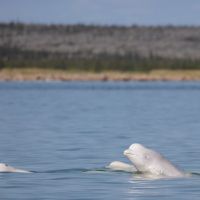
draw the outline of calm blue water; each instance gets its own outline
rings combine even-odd
[[[32,174],[0,173],[0,199],[6,200],[11,199],[25,200],[34,199],[77,199],[107,199],[111,200],[122,199],[194,199],[200,199],[200,176],[194,176],[190,178],[163,180],[147,180],[137,179],[133,174],[120,172],[113,172],[103,169],[112,160],[129,161],[121,154],[129,145],[136,142],[141,143],[162,153],[177,165],[189,172],[200,172],[200,82],[75,82],[68,82],[64,83],[54,82],[34,82],[23,83],[11,82],[0,82],[0,161],[19,168],[31,170],[37,172]]]

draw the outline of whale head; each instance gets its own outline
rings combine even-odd
[[[0,163],[0,171],[5,171],[7,169],[8,165],[4,163]]]
[[[0,172],[11,172],[26,173],[30,173],[32,172],[28,171],[20,169],[15,168],[4,163],[0,163]]]
[[[159,153],[151,149],[147,148],[140,144],[136,143],[134,144],[132,144],[128,149],[124,151],[124,155],[131,161],[137,170],[141,172],[145,172],[153,174],[158,176],[169,177],[182,177],[184,176],[184,172],[176,167],[169,161],[163,156]]]
[[[152,150],[147,148],[140,144],[136,143],[133,143],[128,149],[124,151],[124,155],[133,163],[137,170],[142,172],[149,171],[149,166],[154,162],[154,158],[159,156],[161,156],[157,154],[157,153]]]

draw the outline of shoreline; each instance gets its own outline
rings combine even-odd
[[[75,71],[71,71],[52,69],[25,68],[15,68],[11,69],[0,69],[0,81],[200,81],[200,70],[153,70],[149,72],[130,72],[108,71],[102,72],[96,73],[98,72]]]

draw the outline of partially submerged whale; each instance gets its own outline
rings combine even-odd
[[[137,170],[134,166],[123,162],[118,161],[114,161],[112,162],[107,166],[105,167],[107,168],[115,171],[119,171],[132,172],[136,172]]]
[[[5,172],[21,173],[31,173],[31,172],[26,170],[20,169],[15,168],[4,163],[0,163],[0,173]]]
[[[154,176],[159,177],[184,177],[188,175],[183,171],[179,169],[168,160],[162,155],[159,153],[151,149],[147,148],[140,144],[136,143],[131,145],[128,149],[124,151],[124,155],[132,162],[136,170],[137,171],[141,173],[146,175],[150,175],[150,177]],[[123,163],[124,165],[120,162],[120,165],[116,166],[116,164],[113,169],[112,167],[112,163],[109,165],[111,169],[116,170],[114,169],[118,167],[118,171],[119,170],[120,166],[123,166],[122,170],[126,171],[125,167],[126,163]]]

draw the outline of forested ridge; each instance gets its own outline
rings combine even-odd
[[[109,70],[132,71],[139,70],[164,69],[200,69],[200,27],[189,27],[183,26],[179,27],[173,26],[157,26],[153,27],[141,26],[133,26],[129,27],[117,26],[75,25],[49,25],[33,24],[11,23],[0,23],[0,68],[19,68],[26,67],[49,68],[76,70],[98,71]]]

